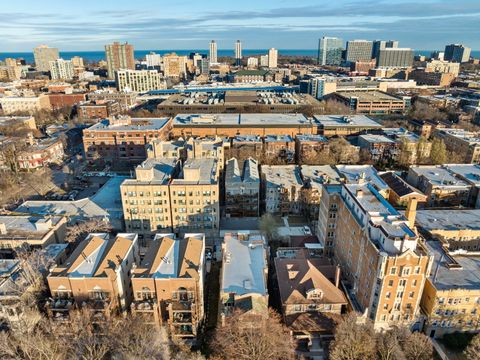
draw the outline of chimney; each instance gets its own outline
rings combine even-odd
[[[362,198],[363,196],[363,190],[361,188],[357,188],[359,189],[356,189],[356,197],[358,198]]]
[[[340,271],[340,266],[337,265],[336,267],[335,276],[335,285],[338,289],[339,287],[340,279],[341,269]]]
[[[7,234],[7,230],[6,225],[5,223],[0,223],[0,235],[5,235]]]
[[[405,215],[408,221],[408,224],[411,229],[414,229],[415,225],[416,213],[417,208],[418,200],[417,198],[410,198],[406,209]]]

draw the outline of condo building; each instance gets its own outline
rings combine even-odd
[[[466,62],[470,59],[471,49],[461,44],[450,44],[445,47],[445,49],[444,60],[453,62],[462,63]]]
[[[369,61],[372,57],[373,42],[365,40],[353,40],[351,41],[347,41],[346,46],[346,61],[350,62],[363,61]]]
[[[339,38],[331,37],[323,37],[319,40],[318,61],[318,65],[340,65],[342,58],[343,44],[343,40]]]
[[[332,256],[335,262],[342,267],[344,285],[347,290],[347,295],[355,306],[355,310],[363,313],[373,321],[376,328],[388,328],[394,325],[403,324],[418,329],[421,325],[419,320],[420,310],[419,306],[426,279],[430,273],[433,260],[413,229],[417,202],[412,201],[407,208],[405,217],[396,211],[370,183],[360,183],[358,184],[328,185],[324,187],[318,225],[318,234],[320,241]]]
[[[141,316],[148,323],[159,326],[168,326],[172,338],[194,341],[198,333],[204,317],[205,250],[205,235],[200,233],[186,233],[183,237],[177,238],[174,233],[168,234],[157,234],[149,244],[143,260],[133,269],[131,278],[133,295],[133,301],[130,308],[133,314]]]
[[[75,76],[73,64],[71,60],[58,59],[54,61],[51,61],[49,65],[50,69],[51,79],[56,80],[62,79],[63,80],[71,80]]]
[[[105,45],[105,54],[107,63],[108,73],[108,78],[113,79],[115,75],[115,71],[120,69],[135,70],[135,66],[134,49],[133,45],[126,43],[122,44],[118,42],[115,42],[112,44]]]
[[[210,63],[216,63],[218,62],[217,53],[217,44],[215,40],[213,40],[210,42],[209,53],[209,59]]]
[[[260,179],[258,166],[258,162],[252,158],[245,160],[242,167],[236,158],[232,158],[227,161],[225,175],[225,212],[227,217],[255,217],[259,216],[260,201]]]
[[[166,89],[167,87],[166,83],[161,74],[156,70],[124,70],[123,69],[115,71],[115,79],[118,92],[119,91],[123,91],[127,92],[131,91],[136,92],[149,92],[147,91]]]
[[[51,48],[46,45],[42,45],[35,47],[33,52],[34,56],[35,66],[38,71],[46,72],[50,70],[50,62],[59,59],[59,52],[58,48]]]

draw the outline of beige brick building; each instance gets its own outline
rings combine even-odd
[[[183,233],[201,229],[210,234],[218,232],[220,215],[219,208],[219,169],[217,161],[213,159],[189,159],[182,165],[179,159],[148,159],[136,168],[136,179],[126,179],[121,186],[122,200],[126,229],[140,233],[140,238],[145,240],[152,239],[157,232],[164,232],[179,231]],[[146,246],[146,242],[142,242],[142,246]]]
[[[432,259],[412,228],[416,209],[412,207],[407,210],[407,219],[398,213],[379,193],[373,186],[367,183],[358,184],[333,185],[323,194],[318,225],[318,233],[321,243],[328,244],[335,262],[342,267],[344,284],[356,310],[362,312],[374,322],[376,328],[388,328],[393,325],[403,324],[419,329],[421,325],[419,318],[419,305],[426,279],[431,269]]]
[[[56,320],[67,321],[69,317],[69,310],[77,308],[86,307],[92,314],[95,320],[101,321],[115,314],[126,311],[132,300],[132,290],[130,278],[130,272],[134,263],[139,262],[138,253],[138,234],[119,234],[114,238],[110,238],[107,233],[89,234],[86,239],[80,243],[64,264],[53,268],[47,278],[48,286],[52,298],[46,304],[47,312]]]
[[[132,283],[134,298],[131,308],[132,314],[143,315],[147,322],[157,325],[167,325],[174,338],[192,339],[196,337],[204,316],[205,244],[204,234],[187,234],[182,238],[175,238],[175,234],[157,234],[155,238],[151,243],[144,259],[132,272]]]

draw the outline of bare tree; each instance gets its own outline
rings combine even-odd
[[[213,338],[212,345],[215,355],[222,359],[255,360],[276,360],[293,359],[294,355],[294,348],[292,339],[287,329],[281,322],[280,316],[277,313],[270,309],[267,317],[259,316],[248,317],[240,312],[234,313],[227,321],[225,326],[217,328]]]
[[[69,226],[67,228],[67,234],[65,239],[67,242],[74,243],[78,242],[84,239],[88,234],[93,233],[111,232],[111,227],[109,223],[105,221],[98,219],[93,219],[88,221]]]
[[[358,163],[359,159],[359,153],[358,148],[350,144],[346,139],[342,137],[338,137],[330,140],[329,145],[330,152],[332,159],[333,157],[334,164],[353,164]]]
[[[438,165],[446,163],[447,159],[447,153],[446,146],[443,140],[438,138],[434,138],[432,144],[430,159],[432,163],[433,164]]]
[[[269,242],[273,240],[277,237],[278,233],[277,232],[277,225],[275,219],[272,214],[266,213],[260,218],[259,223],[259,227],[268,242]]]
[[[464,352],[466,359],[475,360],[480,360],[480,334],[476,334],[472,339],[470,343],[467,347]]]
[[[330,345],[330,360],[361,360],[374,359],[376,354],[375,332],[371,321],[367,319],[364,323],[357,323],[358,315],[354,313],[349,313],[335,329],[334,340]]]

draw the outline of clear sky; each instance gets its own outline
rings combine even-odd
[[[27,0],[13,1],[1,0],[0,13],[0,52],[17,51],[30,51],[40,43],[66,50],[102,50],[104,44],[117,40],[130,42],[138,49],[207,49],[209,40],[217,39],[219,49],[232,48],[236,39],[243,40],[244,48],[259,49],[273,47],[284,49],[316,49],[320,36],[336,36],[345,39],[392,39],[400,41],[400,46],[423,50],[442,49],[446,43],[462,43],[474,49],[480,49],[480,0],[260,0],[139,0]]]

